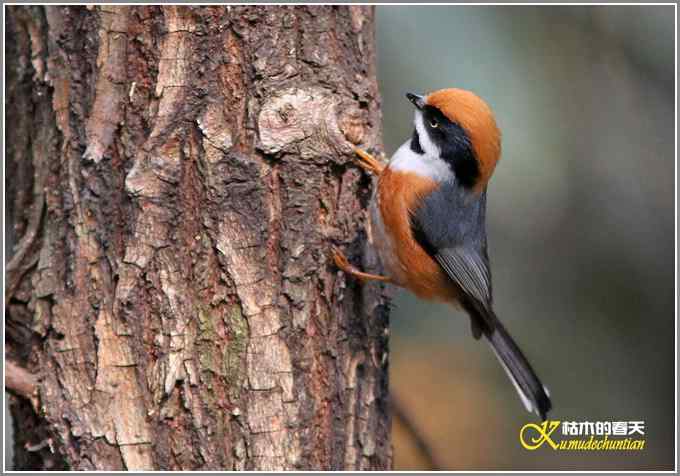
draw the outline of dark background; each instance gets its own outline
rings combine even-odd
[[[438,6],[377,6],[378,71],[383,101],[385,149],[390,156],[412,131],[412,106],[403,98],[406,91],[423,93],[446,87],[468,88],[489,101],[503,134],[503,154],[488,191],[488,228],[496,310],[551,391],[555,408],[549,418],[559,420],[646,421],[646,448],[639,452],[555,452],[546,445],[533,453],[520,447],[518,429],[536,418],[525,412],[511,384],[486,344],[472,339],[467,317],[447,306],[419,301],[406,291],[399,291],[392,316],[391,385],[448,469],[492,470],[671,469],[674,461],[674,103],[674,6],[534,7]],[[395,435],[396,469],[424,469],[423,459],[397,424]]]

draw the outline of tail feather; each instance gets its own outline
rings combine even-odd
[[[542,383],[517,345],[501,323],[495,318],[493,329],[489,330],[485,334],[495,354],[514,385],[527,411],[534,412],[544,421],[552,407],[548,390]]]

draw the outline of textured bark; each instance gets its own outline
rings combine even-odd
[[[8,220],[17,241],[7,272],[7,355],[37,376],[38,415],[27,401],[12,396],[18,467],[38,469],[387,469],[391,468],[390,424],[387,403],[387,311],[381,287],[347,282],[328,257],[331,244],[338,244],[370,268],[376,260],[365,248],[365,213],[370,183],[352,163],[352,145],[380,149],[380,113],[374,63],[373,10],[369,7],[125,7],[11,7],[7,8],[7,162]]]

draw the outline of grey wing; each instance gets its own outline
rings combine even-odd
[[[488,263],[481,254],[475,250],[462,247],[455,248],[447,248],[438,250],[434,256],[436,260],[452,280],[470,297],[485,305],[491,304],[491,280]]]
[[[485,225],[485,193],[474,199],[458,188],[445,184],[423,200],[411,217],[411,226],[414,238],[439,264],[449,277],[462,291],[461,303],[471,316],[473,333],[478,339],[482,330],[489,331],[493,329],[495,319],[491,309],[492,299],[491,275],[487,255]]]
[[[472,334],[478,340],[483,333],[490,334],[495,327],[496,320],[491,307],[491,280],[488,263],[480,253],[460,248],[438,250],[434,257],[451,280],[458,285],[462,292],[461,303],[470,316]]]

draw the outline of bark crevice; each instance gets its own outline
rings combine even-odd
[[[352,146],[380,149],[380,109],[374,69],[373,11],[370,7],[154,6],[33,7],[9,6],[8,26],[15,43],[8,52],[8,115],[13,121],[6,150],[9,172],[17,177],[8,194],[9,218],[18,238],[9,283],[12,299],[6,310],[8,348],[20,364],[36,374],[41,414],[26,419],[29,447],[17,447],[17,463],[20,468],[123,469],[389,469],[391,464],[387,402],[387,311],[381,287],[348,285],[328,258],[331,243],[361,254],[368,182],[352,163]],[[26,404],[15,399],[13,415],[26,418]]]

